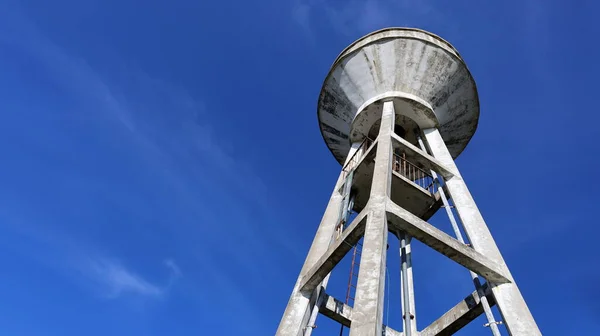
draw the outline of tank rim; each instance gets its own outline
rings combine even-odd
[[[365,39],[369,37],[383,32],[392,31],[410,31],[423,33],[436,39],[442,42],[455,53],[455,55],[464,67],[470,80],[473,84],[476,104],[476,112],[475,129],[463,147],[459,151],[452,155],[455,160],[464,150],[476,132],[477,126],[479,124],[480,106],[478,91],[476,82],[464,60],[455,47],[450,43],[436,34],[430,32],[419,28],[403,27],[387,27],[369,33],[357,39],[341,51],[329,69],[327,75],[323,81],[317,101],[317,121],[319,124],[319,131],[326,145],[330,152],[339,164],[343,166],[345,158],[338,158],[329,145],[320,122],[320,103],[326,84],[337,65],[342,59],[348,56],[348,51]]]

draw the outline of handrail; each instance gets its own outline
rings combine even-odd
[[[343,170],[347,172],[352,169],[355,167],[348,167],[352,165],[351,164],[351,163],[355,163],[360,159],[360,155],[362,155],[374,142],[374,140],[368,137],[365,137],[365,138],[357,149],[353,154],[346,164],[344,165]]]
[[[431,174],[422,168],[407,160],[404,153],[400,154],[393,153],[392,170],[407,178],[421,188],[433,194],[437,192],[438,184]],[[343,171],[347,174],[356,167],[356,165],[362,157],[375,141],[376,140],[366,137],[365,138],[344,166]]]
[[[407,178],[416,184],[421,188],[433,194],[437,191],[438,185],[433,177],[428,172],[407,160],[404,155],[405,154],[400,155],[394,153],[393,158],[394,156],[392,167],[394,171]]]

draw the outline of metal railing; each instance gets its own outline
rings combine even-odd
[[[367,137],[366,137],[356,151],[345,165],[343,170],[347,173],[349,172],[356,167],[364,155],[374,142],[374,140]]]
[[[393,157],[392,169],[396,172],[412,181],[420,187],[425,190],[433,194],[437,191],[437,184],[434,178],[426,171],[421,168],[410,162],[405,158],[405,154],[394,154]]]

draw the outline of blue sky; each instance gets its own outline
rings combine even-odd
[[[583,0],[576,3],[534,0],[496,2],[383,0],[215,1],[9,0],[0,3],[0,264],[0,332],[9,335],[266,335],[275,331],[340,168],[320,138],[316,117],[316,101],[323,79],[336,56],[349,43],[372,30],[388,26],[410,26],[428,29],[456,45],[477,81],[481,103],[479,131],[457,162],[544,335],[592,334],[600,328],[600,280],[596,189],[592,175],[600,170],[597,141],[597,97],[600,51],[596,44],[598,3]],[[419,328],[423,328],[472,290],[467,271],[416,243],[414,254]],[[396,241],[390,241],[390,301],[385,320],[399,330]],[[342,298],[347,280],[347,265],[332,276],[330,292]],[[322,316],[314,335],[328,335],[339,328]],[[485,334],[480,318],[459,335]],[[438,215],[431,221],[448,231],[450,225]]]

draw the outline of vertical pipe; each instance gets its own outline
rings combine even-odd
[[[347,218],[348,208],[350,200],[350,195],[353,179],[354,171],[354,167],[348,174],[344,185],[343,196],[343,201],[342,206],[340,209],[338,225],[340,224],[344,225]]]
[[[403,311],[404,329],[403,331],[405,336],[411,336],[412,327],[411,324],[411,319],[410,298],[411,292],[409,286],[407,256],[406,250],[407,240],[406,234],[403,232],[397,232],[400,239],[401,273],[402,289]]]
[[[356,194],[351,193],[350,196],[350,200],[346,211],[345,218],[344,223],[345,221],[345,227],[349,226],[348,225],[349,219],[354,207],[355,199]]]
[[[320,307],[323,296],[321,294],[319,290],[318,292],[317,292],[319,296],[315,302],[315,306],[312,310],[310,318],[305,329],[304,330],[303,336],[311,336],[312,332],[315,327],[315,324],[319,311],[318,307]],[[320,286],[322,286],[323,290],[326,288],[331,274],[330,272],[324,279],[321,284]]]

